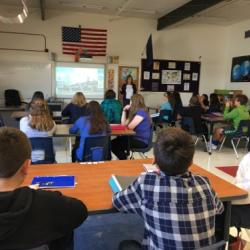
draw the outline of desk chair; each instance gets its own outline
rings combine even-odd
[[[111,149],[110,136],[99,136],[95,137],[87,137],[85,140],[84,150],[83,157],[82,161],[86,162],[101,161],[107,160],[111,160]]]
[[[45,151],[44,152],[44,159],[33,162],[31,163],[34,164],[44,164],[55,163],[55,156],[53,146],[53,141],[52,137],[32,137],[34,138],[29,138],[31,143],[32,149],[32,151],[39,150]]]
[[[154,129],[153,124],[150,129],[150,134],[149,141],[147,146],[143,148],[132,148],[130,149],[132,153],[130,157],[130,159],[134,159],[134,154],[135,152],[139,153],[139,154],[142,158],[146,158],[148,157],[144,154],[150,151],[153,147],[153,133]]]
[[[219,149],[220,152],[222,148],[226,139],[226,138],[230,138],[233,149],[237,159],[239,158],[239,156],[237,150],[239,144],[242,139],[245,139],[246,141],[246,145],[245,147],[246,149],[249,143],[250,129],[250,120],[241,120],[239,124],[239,126],[236,132],[231,135],[224,136],[223,140]],[[237,140],[237,142],[235,146],[234,140]]]
[[[226,243],[223,239],[222,241],[217,242],[209,246],[198,248],[200,249],[195,249],[198,250],[221,250],[225,249]]]
[[[173,124],[172,115],[172,110],[160,110],[159,118],[157,122],[156,121],[156,126],[160,126],[159,125],[163,127],[165,125],[169,126],[173,126],[174,122]],[[168,117],[168,119],[165,118]]]
[[[181,124],[181,128],[186,131],[190,133],[192,135],[196,137],[195,144],[196,145],[200,139],[204,139],[203,140],[205,144],[207,152],[208,150],[208,145],[205,133],[203,131],[202,123],[201,119],[196,119],[195,122],[193,117],[187,117],[183,116],[182,119]]]

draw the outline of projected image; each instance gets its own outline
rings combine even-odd
[[[90,67],[82,68],[58,66],[56,68],[56,96],[60,98],[71,98],[75,93],[79,91],[83,92],[86,98],[103,98],[104,92],[104,85],[105,77],[104,66],[100,67],[88,68]]]

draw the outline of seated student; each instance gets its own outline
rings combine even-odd
[[[56,125],[49,113],[49,111],[47,105],[43,103],[34,104],[36,103],[32,104],[31,105],[30,110],[30,114],[27,116],[23,117],[20,121],[20,130],[24,132],[27,136],[28,137],[45,137],[52,136],[56,129]]]
[[[139,94],[136,94],[131,97],[130,105],[126,105],[123,109],[121,121],[121,125],[126,125],[129,129],[133,129],[136,133],[136,135],[129,138],[130,147],[135,148],[143,148],[148,146],[151,130],[151,120],[144,102],[143,96]],[[111,146],[112,152],[116,155],[118,159],[122,160],[127,158],[127,154],[126,151],[128,147],[128,140],[126,136],[121,136],[111,141]],[[127,112],[129,112],[128,119],[127,116]]]
[[[183,106],[181,98],[180,93],[176,91],[175,90],[172,94],[174,101],[175,106],[174,104],[173,115],[173,120],[176,121],[177,119],[177,115],[178,115],[180,110]]]
[[[200,103],[202,110],[203,108],[203,113],[206,113],[208,111],[209,107],[208,95],[206,94],[201,94],[203,95],[199,96],[199,103]]]
[[[222,110],[221,103],[220,103],[218,95],[214,93],[211,93],[210,96],[210,103],[209,108],[207,112],[209,113],[216,112],[222,112]]]
[[[174,109],[175,105],[175,101],[173,95],[169,92],[165,92],[164,95],[165,102],[160,105],[160,111],[163,110],[170,110],[172,112]],[[169,119],[169,117],[168,116],[164,116],[163,118],[168,121]]]
[[[101,106],[103,112],[108,122],[112,124],[119,124],[121,119],[122,106],[120,102],[121,101],[115,100],[116,94],[113,90],[107,90],[105,94],[105,99],[102,101]]]
[[[110,127],[104,116],[99,103],[95,101],[92,101],[88,103],[87,108],[88,116],[83,116],[78,119],[69,130],[70,133],[75,134],[80,133],[80,141],[75,140],[77,141],[72,151],[72,162],[78,161],[82,161],[83,159],[84,148],[85,142],[86,137],[95,137],[103,135],[105,135],[110,132]]]
[[[250,212],[249,214],[250,208],[250,157],[250,153],[249,153],[244,156],[239,165],[236,176],[235,180],[235,184],[239,187],[247,191],[248,191],[248,196],[246,199],[235,201],[232,203],[231,212],[231,226],[235,226],[237,228],[243,227],[244,228],[250,228]]]
[[[217,128],[214,133],[211,147],[213,150],[217,149],[218,144],[222,141],[224,135],[232,135],[237,131],[240,121],[250,119],[249,112],[247,106],[246,107],[248,100],[247,96],[243,95],[237,95],[234,100],[234,104],[228,101],[227,100],[224,112],[224,118],[227,120],[231,120],[233,125],[222,128]],[[234,108],[230,111],[231,106],[232,107]]]
[[[70,103],[66,106],[62,112],[62,116],[66,116],[69,117],[69,123],[72,124],[79,118],[82,116],[86,116],[87,114],[87,103],[84,95],[82,92],[78,92],[76,93],[75,93],[72,99],[71,103]]]
[[[25,111],[29,111],[31,106],[31,104],[35,103],[36,104],[46,103],[43,92],[41,91],[35,91],[31,99],[30,104],[29,102],[25,109]]]
[[[165,92],[163,96],[164,96],[164,98],[165,102],[160,105],[158,113],[159,115],[155,117],[153,113],[153,115],[152,120],[154,124],[154,125],[156,129],[156,126],[162,127],[162,122],[166,122],[170,123],[172,120],[172,116],[175,105],[175,101],[172,93],[170,92]],[[162,111],[168,111],[169,113],[169,115],[167,115],[168,113],[165,115],[163,116],[159,113]]]
[[[28,173],[30,163],[31,147],[29,142],[24,133],[17,129],[5,127],[0,129],[0,250],[13,249],[17,250],[22,249],[28,249],[38,247],[44,244],[48,244],[51,250],[62,250],[69,249],[69,244],[72,244],[71,240],[73,235],[73,230],[79,226],[86,219],[88,214],[86,206],[79,200],[65,196],[58,192],[39,190],[34,190],[27,187],[20,187]]]
[[[179,114],[182,118],[182,128],[187,131],[197,133],[203,132],[203,127],[201,117],[203,111],[199,102],[199,98],[198,95],[194,95],[190,98],[189,105],[190,106],[180,108]],[[183,117],[187,117],[192,118],[192,122],[191,120],[184,120]],[[196,131],[191,131],[194,130]]]
[[[20,121],[20,130],[26,134],[28,138],[33,137],[48,137],[52,136],[56,129],[56,125],[51,116],[49,113],[48,107],[46,104],[42,103],[32,103],[30,109],[30,114],[27,116],[23,117]],[[41,161],[39,160],[44,160],[45,155],[44,154],[44,150],[34,150],[36,151],[32,151],[32,162]]]
[[[166,128],[159,132],[154,148],[154,157],[155,163],[159,169],[159,172],[143,173],[126,189],[113,195],[113,206],[122,212],[138,214],[144,221],[145,226],[144,233],[144,238],[142,244],[142,249],[165,249],[172,250],[179,249],[188,250],[195,249],[215,243],[215,215],[223,213],[223,204],[217,197],[215,193],[212,189],[207,178],[189,172],[188,169],[193,162],[194,148],[194,143],[191,136],[186,132],[178,128]]]

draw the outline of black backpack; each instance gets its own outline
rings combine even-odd
[[[4,93],[5,97],[5,105],[8,106],[20,106],[21,104],[21,97],[20,99],[19,91],[14,89],[9,89],[4,91],[6,92]]]

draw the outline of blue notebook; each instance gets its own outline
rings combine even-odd
[[[39,188],[62,188],[71,187],[75,187],[75,176],[72,176],[62,175],[60,176],[38,176],[34,177],[31,184],[33,185],[38,184],[39,186]]]

